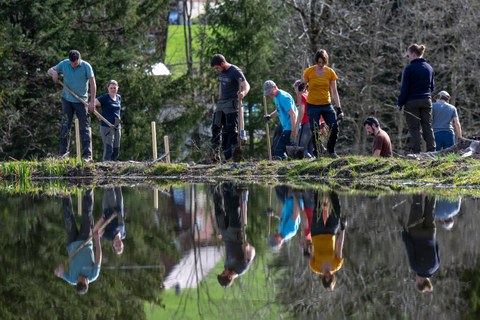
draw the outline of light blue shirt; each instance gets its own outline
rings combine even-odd
[[[284,201],[284,205],[283,207],[280,225],[278,227],[278,231],[283,237],[284,241],[288,241],[294,236],[299,228],[301,220],[300,214],[294,219],[291,218],[294,213],[294,201],[293,197],[286,197]],[[304,206],[302,199],[297,199],[301,210],[303,210]]]
[[[76,285],[78,278],[80,274],[86,277],[89,282],[93,282],[98,278],[100,270],[100,266],[94,263],[93,244],[91,241],[81,249],[75,257],[70,261],[69,266],[69,272],[64,271],[63,279],[72,285]],[[69,245],[67,249],[70,256],[83,242],[82,240],[73,242]]]
[[[85,101],[88,101],[89,78],[94,77],[93,69],[89,63],[85,61],[81,60],[79,65],[75,68],[72,68],[69,59],[65,59],[56,65],[56,71],[63,74],[63,80],[64,84],[79,96]],[[69,92],[64,88],[61,97],[70,102],[77,102],[81,102],[76,98]]]
[[[292,109],[297,116],[298,113],[297,109],[294,101],[290,94],[283,90],[279,89],[276,97],[274,97],[274,100],[279,118],[284,131],[287,130],[292,130],[291,125],[290,114],[287,112]]]

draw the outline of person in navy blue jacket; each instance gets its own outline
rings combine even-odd
[[[435,141],[432,128],[432,93],[434,90],[434,71],[431,66],[423,57],[425,49],[425,45],[411,44],[407,50],[406,57],[409,62],[403,73],[401,87],[397,102],[397,108],[401,111],[404,107],[406,121],[410,135],[410,151],[414,153],[421,153],[421,134],[426,143],[426,148],[428,152],[435,151]]]

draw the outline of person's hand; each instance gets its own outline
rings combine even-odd
[[[272,116],[271,118],[271,115],[268,114],[263,117],[264,123],[266,123],[271,120]]]
[[[93,232],[93,236],[96,241],[99,241],[104,232],[103,228],[102,230],[96,230]]]
[[[291,145],[294,145],[294,147],[297,143],[297,133],[294,131],[292,131],[290,135],[290,141]]]
[[[245,91],[239,91],[237,94],[237,99],[239,100],[241,100],[247,95],[243,92]]]
[[[344,116],[344,114],[341,108],[342,107],[337,107],[336,109],[337,113],[336,111],[337,115],[337,121],[339,121],[343,120]]]
[[[396,106],[397,109],[400,113],[402,110],[403,106]]]
[[[64,264],[62,263],[61,262],[57,268],[56,268],[54,272],[55,276],[62,278],[64,273]]]
[[[56,83],[58,83],[58,74],[56,70],[52,68],[51,70],[50,68],[50,74],[52,78],[52,80]]]

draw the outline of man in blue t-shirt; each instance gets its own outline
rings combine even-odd
[[[78,231],[72,206],[72,201],[70,196],[66,197],[62,199],[66,232],[67,249],[69,257],[69,267],[67,272],[64,263],[60,263],[54,272],[56,276],[63,279],[71,285],[76,285],[77,294],[86,294],[88,291],[89,283],[95,281],[99,276],[102,257],[102,252],[100,242],[100,233],[92,231],[93,223],[93,192],[90,188],[86,193],[82,201],[82,213],[80,230]],[[92,232],[95,243],[95,256],[93,252],[93,244],[91,240]],[[77,250],[82,246],[81,250]]]
[[[241,69],[234,65],[227,62],[224,56],[220,54],[215,54],[211,60],[211,65],[218,73],[218,77],[220,82],[219,91],[219,98],[217,102],[213,118],[211,146],[212,148],[212,162],[217,162],[220,160],[219,153],[220,139],[221,141],[221,147],[224,153],[225,160],[229,160],[233,157],[233,152],[240,142],[238,140],[238,129],[239,103],[249,92],[250,86]],[[239,133],[242,139],[246,139],[246,135],[244,131]]]
[[[88,101],[88,90],[90,87],[90,100],[88,108],[67,90],[64,88],[62,94],[62,113],[60,139],[60,155],[65,156],[68,152],[70,140],[69,135],[74,113],[77,115],[79,122],[82,150],[82,157],[87,161],[92,161],[91,138],[90,116],[87,109],[94,110],[94,102],[96,95],[96,84],[92,66],[87,62],[82,60],[79,51],[72,49],[69,53],[69,58],[62,61],[48,70],[48,74],[53,78],[54,82],[58,82],[58,74],[63,74],[63,83],[85,101]]]
[[[436,101],[432,106],[432,126],[434,133],[436,145],[436,152],[452,146],[455,144],[455,136],[452,124],[451,125],[452,120],[457,134],[457,138],[462,138],[462,132],[457,110],[453,105],[449,104],[450,94],[446,91],[440,91],[437,96]]]
[[[269,96],[273,98],[276,106],[276,110],[270,114],[266,115],[264,119],[267,123],[272,117],[277,116],[279,117],[283,130],[281,136],[273,147],[273,155],[275,159],[284,159],[285,157],[287,146],[296,144],[297,128],[297,116],[298,112],[293,99],[291,95],[285,91],[277,88],[276,84],[271,80],[269,80],[264,83],[264,96]]]

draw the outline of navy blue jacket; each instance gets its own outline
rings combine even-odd
[[[402,231],[402,239],[405,245],[411,270],[422,277],[431,277],[438,269],[440,265],[440,259],[438,242],[436,241],[435,237],[431,238],[422,238],[412,237],[407,231]]]
[[[431,98],[431,95],[434,90],[434,72],[432,67],[422,58],[418,58],[411,61],[411,63],[405,68],[402,79],[402,83],[397,103],[398,106],[404,106],[407,101],[414,100],[427,99]]]

